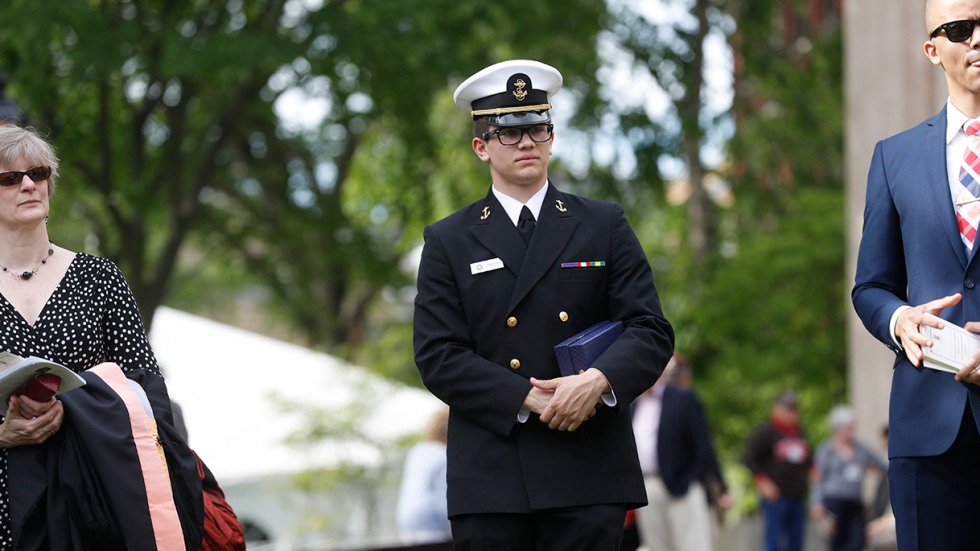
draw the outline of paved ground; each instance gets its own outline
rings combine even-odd
[[[721,529],[718,540],[717,551],[762,551],[762,529],[761,518],[752,517],[735,526],[725,526]],[[808,524],[804,551],[825,551],[828,547],[826,541],[817,532],[812,524]]]

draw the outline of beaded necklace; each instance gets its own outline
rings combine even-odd
[[[53,254],[53,243],[48,242],[52,246],[47,249],[47,254],[33,270],[29,271],[25,271],[19,274],[9,271],[6,266],[0,265],[0,270],[7,272],[13,277],[24,280],[29,280],[47,261]]]

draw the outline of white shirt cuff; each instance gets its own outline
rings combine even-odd
[[[614,407],[617,405],[618,401],[613,391],[611,390],[605,393],[601,394],[601,399],[607,407]]]
[[[530,410],[522,407],[519,412],[517,416],[517,422],[522,424],[526,422],[529,418],[530,414]]]
[[[892,339],[896,345],[900,348],[902,347],[902,344],[897,337],[895,331],[898,316],[905,310],[911,309],[911,306],[905,306],[900,307],[895,310],[890,319],[889,328],[889,332]]]

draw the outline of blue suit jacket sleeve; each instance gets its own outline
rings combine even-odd
[[[907,294],[908,282],[899,213],[892,198],[883,158],[883,145],[880,141],[875,148],[869,172],[865,204],[863,234],[859,248],[855,284],[852,293],[852,300],[857,313],[870,333],[894,351],[898,349],[892,338],[889,325],[891,317],[898,308],[907,304]]]

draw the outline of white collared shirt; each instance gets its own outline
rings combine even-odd
[[[947,182],[949,189],[954,212],[957,210],[956,204],[957,198],[962,188],[959,178],[960,167],[967,144],[967,137],[963,126],[970,119],[957,108],[953,104],[949,97],[946,104],[946,128],[945,145]],[[895,311],[890,319],[890,333],[896,345],[902,346],[895,333],[897,319],[900,313],[912,307],[910,306],[901,306]]]
[[[511,220],[517,226],[521,212],[524,206],[527,206],[537,222],[550,183],[546,182],[544,186],[528,199],[527,203],[522,203],[516,199],[500,192],[494,187],[491,188],[494,195],[500,203]]]
[[[646,476],[659,475],[658,447],[659,430],[663,404],[663,397],[665,384],[659,383],[636,400],[633,415],[633,425],[637,450],[642,472]]]
[[[947,178],[955,211],[956,200],[962,188],[959,178],[959,173],[967,142],[967,137],[963,126],[970,119],[960,111],[948,99],[947,105],[946,153]]]

